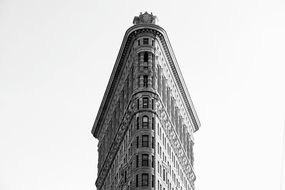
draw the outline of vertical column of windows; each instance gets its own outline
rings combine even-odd
[[[150,68],[151,70],[152,66],[152,56],[153,56],[151,52],[149,52],[148,55],[148,68]],[[153,73],[148,79],[148,82],[149,86],[152,86],[153,77]]]
[[[153,53],[152,56],[152,71],[153,75],[152,80],[152,85],[153,89],[156,89],[157,87],[156,83],[157,79],[156,81],[157,76],[156,65],[155,55]]]
[[[162,99],[165,106],[166,106],[166,80],[164,76],[162,76]]]
[[[159,92],[160,96],[163,96],[161,95],[162,87],[161,74],[162,71],[160,70],[162,70],[160,65],[158,65],[158,94]]]

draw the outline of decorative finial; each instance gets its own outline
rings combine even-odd
[[[158,18],[151,13],[152,14],[150,14],[146,12],[143,15],[141,12],[139,16],[135,16],[133,22],[133,24],[156,24],[157,19]]]

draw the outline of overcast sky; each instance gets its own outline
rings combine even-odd
[[[167,32],[202,125],[199,131],[195,133],[194,166],[197,177],[196,190],[271,190],[280,189],[282,137],[284,124],[285,38],[285,1],[269,0],[229,0],[141,1],[51,0],[47,1],[31,0],[0,0],[0,190],[7,190],[90,190],[95,189],[94,185],[97,174],[97,142],[90,132],[120,47],[125,32],[132,24],[133,17],[144,11],[152,12],[159,17],[159,23]]]

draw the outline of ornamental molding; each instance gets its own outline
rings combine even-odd
[[[126,33],[117,58],[116,63],[113,69],[112,74],[110,79],[102,101],[95,121],[92,129],[92,133],[97,139],[99,136],[99,134],[106,116],[109,109],[108,108],[109,106],[115,91],[118,85],[118,81],[120,78],[121,72],[125,65],[127,61],[125,61],[126,57],[130,54],[130,47],[133,41],[137,36],[138,34],[145,33],[151,33],[160,39],[173,74],[178,86],[183,98],[184,102],[185,103],[192,122],[194,126],[194,131],[198,130],[200,126],[200,123],[195,111],[192,101],[188,92],[184,81],[183,80],[182,75],[178,67],[177,62],[175,58],[165,31],[160,27],[156,25],[152,24],[144,24],[142,25],[135,25],[129,28]]]
[[[115,158],[121,144],[123,140],[123,138],[131,121],[131,120],[134,115],[134,111],[131,106],[125,113],[123,118],[122,121],[121,121],[116,134],[109,151],[100,170],[98,174],[98,177],[95,183],[95,184],[98,189],[99,190],[101,189],[103,184],[112,165],[112,163]]]

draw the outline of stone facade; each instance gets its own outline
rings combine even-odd
[[[156,17],[151,14],[145,13],[134,18],[134,26],[128,29],[126,33],[102,102],[92,130],[93,137],[99,139],[98,150],[99,154],[98,167],[98,176],[96,182],[97,190],[116,190],[120,189],[133,190],[143,189],[172,190],[194,190],[195,174],[193,170],[193,133],[199,129],[200,123],[178,66],[172,49],[165,31],[160,26],[156,25]]]

